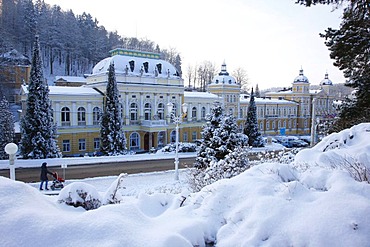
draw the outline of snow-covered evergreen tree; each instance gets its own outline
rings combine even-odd
[[[223,108],[220,104],[216,103],[214,107],[212,108],[210,116],[207,117],[207,122],[204,127],[202,133],[201,132],[203,141],[197,153],[196,160],[194,166],[198,169],[204,169],[210,166],[211,161],[218,161],[223,159],[229,154],[237,147],[243,147],[247,142],[247,138],[244,134],[238,133],[237,128],[236,121],[233,116],[225,116]]]
[[[35,40],[31,66],[30,79],[28,87],[28,94],[26,104],[27,106],[25,114],[21,121],[20,125],[22,137],[20,143],[20,152],[23,158],[39,159],[60,157],[60,153],[55,139],[56,133],[56,126],[53,121],[53,114],[49,97],[49,89],[47,84],[43,77],[42,63],[40,53],[40,48],[39,37],[36,35]]]
[[[253,90],[253,87],[252,90],[249,104],[248,108],[247,117],[244,128],[244,134],[248,136],[249,140],[248,139],[248,144],[253,147],[262,147],[264,146],[264,142],[260,132],[259,132],[258,128],[257,113]]]
[[[4,149],[7,144],[13,142],[14,134],[14,119],[12,114],[9,110],[9,104],[5,97],[3,97],[3,98],[0,102],[0,159],[8,159],[8,153],[7,155]]]
[[[106,91],[106,99],[104,111],[102,116],[101,125],[101,152],[105,155],[113,156],[127,153],[126,146],[126,141],[125,136],[122,130],[122,126],[121,107],[119,100],[119,93],[116,81],[114,64],[113,63],[109,65],[108,77],[108,81]]]

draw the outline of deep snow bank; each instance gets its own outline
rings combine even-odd
[[[305,163],[310,165],[331,166],[335,166],[347,161],[351,162],[353,161],[357,161],[370,168],[370,123],[363,123],[342,131],[338,133],[334,133],[324,138],[322,141],[312,148],[303,150],[296,155],[295,162],[298,163]]]

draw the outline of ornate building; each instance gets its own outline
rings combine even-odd
[[[160,54],[122,49],[115,49],[110,52],[111,56],[99,62],[93,69],[91,74],[86,75],[84,79],[57,77],[57,84],[66,86],[50,86],[50,97],[58,130],[58,143],[64,156],[91,154],[99,150],[100,140],[100,114],[103,108],[107,79],[107,71],[110,63],[114,63],[117,85],[119,90],[122,109],[123,126],[126,136],[128,149],[139,152],[162,147],[168,143],[175,141],[175,126],[167,109],[167,105],[170,101],[174,105],[173,112],[176,116],[181,115],[180,108],[183,103],[188,103],[188,111],[180,127],[180,142],[193,142],[201,138],[202,127],[215,101],[219,101],[224,105],[226,112],[235,115],[241,130],[245,121],[250,96],[240,93],[240,84],[227,71],[225,62],[222,64],[220,73],[208,84],[208,92],[190,92],[184,91],[184,81],[179,75],[174,66],[160,58]],[[269,94],[269,98],[257,98],[256,102],[258,119],[261,133],[265,135],[288,134],[305,134],[309,128],[310,110],[311,99],[327,92],[313,93],[309,91],[309,83],[303,75],[301,75],[294,80],[292,92]],[[22,85],[21,92],[22,102],[26,101],[27,87]],[[323,88],[329,85],[330,79],[322,83]],[[82,82],[83,86],[69,86]],[[318,101],[322,104],[331,102]]]

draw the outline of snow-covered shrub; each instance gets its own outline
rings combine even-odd
[[[196,152],[197,146],[196,144],[192,143],[185,143],[179,142],[178,151],[181,152]],[[161,152],[175,152],[176,148],[176,144],[175,143],[172,143],[168,144],[159,151]]]
[[[64,203],[70,206],[78,207],[82,207],[87,210],[90,210],[98,208],[101,206],[101,198],[98,192],[95,187],[86,183],[80,182],[76,182],[68,185],[62,189],[58,197],[58,203]]]
[[[123,173],[119,175],[119,176],[111,185],[107,191],[103,199],[103,204],[116,204],[120,203],[123,199],[123,197],[120,191],[126,188],[123,185],[123,181],[126,176],[127,178],[127,173]]]
[[[364,163],[357,159],[353,157],[346,157],[337,162],[331,162],[331,165],[333,168],[346,170],[350,175],[353,178],[357,181],[362,182],[366,182],[370,184],[370,168],[364,164]]]
[[[197,169],[199,168],[189,170],[189,182],[191,189],[195,192],[200,191],[202,188],[219,180],[231,178],[240,174],[249,168],[250,164],[247,156],[248,156],[247,148],[237,147],[234,151],[226,155],[224,159],[218,161],[216,160],[212,160],[208,168],[202,169]]]

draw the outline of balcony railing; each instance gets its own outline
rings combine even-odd
[[[166,120],[144,120],[141,122],[142,126],[152,127],[161,126],[165,126],[167,125]]]

